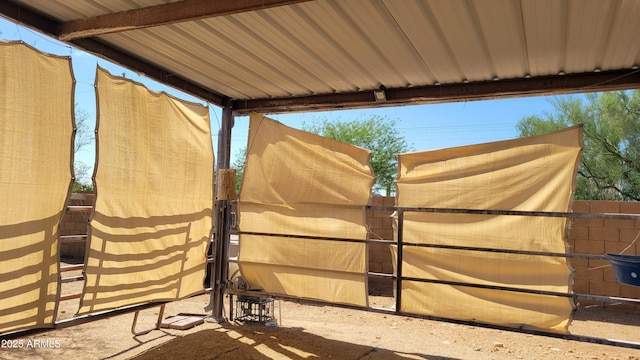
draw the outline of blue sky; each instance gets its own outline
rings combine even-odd
[[[459,146],[510,139],[518,137],[515,126],[518,121],[529,115],[541,115],[552,110],[549,96],[461,102],[441,104],[415,105],[374,109],[341,110],[337,111],[270,115],[270,117],[292,127],[301,128],[303,124],[325,119],[346,121],[366,118],[374,114],[396,120],[398,129],[412,149],[419,151]],[[151,90],[167,92],[179,98],[208,105],[210,112],[214,151],[217,151],[217,135],[221,122],[221,110],[216,106],[207,104],[201,100],[185,94],[114,64],[6,20],[0,16],[0,40],[20,40],[44,52],[59,55],[71,57],[76,84],[75,103],[90,115],[92,128],[95,123],[95,97],[94,82],[96,66],[101,66],[115,75],[122,76],[144,84]],[[232,163],[246,145],[249,117],[237,117],[232,133]],[[94,162],[95,150],[92,146],[76,155],[76,159],[90,165]]]

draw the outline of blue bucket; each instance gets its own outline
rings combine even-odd
[[[640,286],[640,256],[631,255],[609,254],[605,254],[603,257],[611,262],[616,278],[619,283],[636,286]]]

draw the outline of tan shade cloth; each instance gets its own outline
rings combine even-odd
[[[0,197],[1,201],[0,208],[0,333],[49,326],[53,325],[58,289],[58,246],[57,231],[72,177],[71,168],[73,124],[73,77],[69,58],[43,54],[23,44],[0,42]]]
[[[366,271],[367,271],[365,209],[373,182],[373,174],[368,162],[370,152],[354,146],[287,127],[261,115],[251,114],[247,156],[239,202],[240,223],[240,242],[239,265],[244,279],[253,287],[260,288],[269,293],[339,303],[365,306],[367,302]],[[286,236],[270,236],[261,234],[278,234]]]
[[[572,198],[577,164],[582,147],[582,128],[575,127],[551,134],[500,142],[434,151],[400,155],[397,206],[405,207],[567,212]],[[574,307],[571,298],[409,281],[402,281],[402,311],[458,319],[517,326],[521,325],[561,332],[566,331]],[[403,276],[417,278],[566,293],[570,293],[572,273],[564,257],[540,256],[427,248],[403,247]],[[562,253],[566,251],[565,235],[566,218],[404,212],[403,242]]]
[[[95,213],[91,221],[91,236],[86,268],[85,287],[79,314],[87,313],[151,301],[172,301],[203,291],[207,247],[212,228],[213,178],[213,154],[208,109],[202,105],[181,101],[164,93],[154,93],[139,84],[112,75],[98,68],[96,79],[99,123],[98,136],[98,159],[95,179],[96,189]]]

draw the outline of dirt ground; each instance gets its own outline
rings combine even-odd
[[[279,325],[271,327],[255,323],[228,322],[219,324],[207,322],[187,330],[160,329],[141,336],[133,336],[131,329],[134,313],[127,313],[79,325],[26,335],[13,339],[14,344],[23,344],[17,348],[0,347],[0,359],[137,359],[359,359],[546,359],[552,357],[566,359],[613,359],[640,360],[640,350],[631,348],[576,341],[439,321],[420,319],[381,313],[318,305],[302,302],[275,300],[274,314]],[[616,307],[579,309],[569,329],[572,334],[620,340],[640,343],[640,313],[616,309]],[[164,318],[181,313],[205,314],[203,307],[209,303],[209,295],[199,295],[182,301],[166,304]],[[155,307],[141,311],[136,330],[151,328],[157,319],[159,308]],[[78,300],[64,301],[59,310],[59,319],[71,318],[78,305]],[[370,306],[390,309],[394,298],[387,296],[370,296]],[[82,283],[71,283],[64,286],[63,293],[79,291]]]

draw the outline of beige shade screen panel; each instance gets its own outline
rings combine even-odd
[[[55,316],[56,300],[58,292],[58,227],[72,178],[73,96],[74,82],[69,58],[43,54],[24,44],[0,42],[0,200],[0,309],[0,333],[52,326]]]
[[[575,127],[550,134],[507,141],[441,150],[400,155],[397,206],[405,207],[506,210],[545,212],[567,212],[572,199],[577,165],[582,148],[582,127]],[[523,326],[560,332],[566,332],[574,306],[572,300],[566,297],[515,292],[403,280],[402,285],[402,311],[412,313],[512,326]],[[564,257],[528,255],[404,246],[402,275],[413,278],[566,293],[571,291],[572,272]],[[403,243],[446,245],[561,253],[566,253],[565,228],[567,219],[555,217],[507,216],[413,212],[404,212]],[[392,249],[397,257],[397,247]]]
[[[144,302],[176,300],[204,291],[206,252],[212,229],[213,177],[213,152],[208,107],[179,100],[164,93],[151,92],[142,85],[111,75],[103,69],[98,69],[96,79],[98,106],[98,157],[95,181],[97,195],[94,212],[90,225],[91,239],[86,263],[85,288],[78,314],[111,309]]]
[[[269,293],[346,304],[367,306],[367,271],[365,211],[374,177],[369,164],[369,151],[327,138],[290,128],[264,116],[251,114],[247,156],[239,200],[240,238],[239,264],[243,278],[252,286]]]

